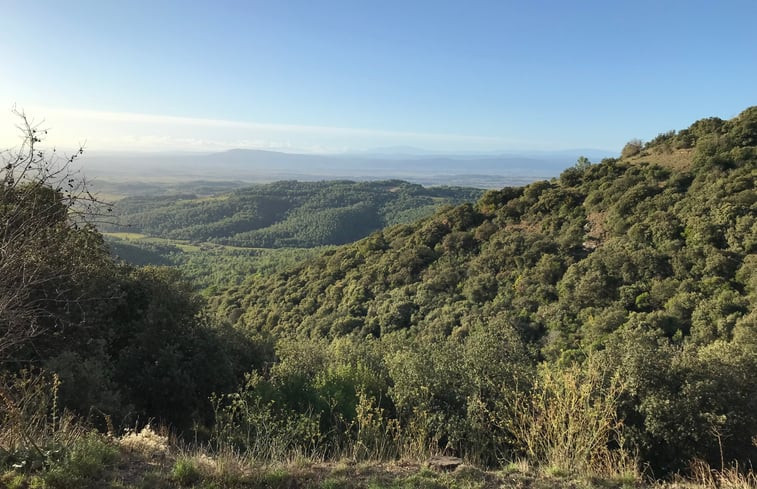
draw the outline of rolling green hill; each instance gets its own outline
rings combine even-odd
[[[388,225],[412,221],[430,214],[442,205],[456,204],[477,199],[483,191],[471,188],[449,187],[426,187],[397,180],[376,182],[361,182],[341,181],[307,182],[286,181],[248,187],[227,194],[200,198],[192,194],[187,195],[131,197],[119,201],[115,207],[116,223],[101,228],[105,231],[130,231],[163,238],[206,242],[243,247],[308,247],[348,243]]]

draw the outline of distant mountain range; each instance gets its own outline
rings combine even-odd
[[[584,155],[596,162],[612,154],[595,150],[578,150],[513,154],[430,154],[418,148],[379,148],[370,153],[325,155],[319,154],[298,154],[246,149],[236,149],[210,154],[185,153],[181,154],[155,153],[89,153],[83,163],[83,170],[90,177],[109,179],[183,179],[190,180],[207,179],[240,180],[254,182],[269,182],[279,180],[305,180],[346,179],[367,180],[396,178],[427,185],[461,185],[485,188],[496,188],[508,185],[521,185],[540,179],[556,176],[564,169],[573,165],[579,156]]]

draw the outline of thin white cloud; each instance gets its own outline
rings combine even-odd
[[[135,113],[88,110],[33,105],[22,108],[26,113],[35,117],[44,117],[43,126],[53,129],[48,136],[49,143],[74,145],[86,139],[88,148],[95,150],[172,150],[209,151],[237,148],[250,148],[322,153],[338,152],[382,146],[407,145],[438,149],[499,149],[512,145],[513,141],[489,136],[420,132],[409,132],[311,125],[280,124]],[[12,136],[17,140],[18,132],[0,127],[0,143],[6,144]]]
[[[502,138],[484,136],[447,133],[406,132],[371,129],[310,125],[263,123],[173,116],[137,113],[100,111],[63,108],[43,107],[32,107],[26,111],[33,110],[41,113],[106,122],[121,122],[194,126],[224,128],[234,128],[256,130],[273,130],[294,133],[356,135],[429,138],[448,139],[483,142],[503,142]]]

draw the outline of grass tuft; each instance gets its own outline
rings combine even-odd
[[[175,462],[171,470],[171,477],[182,486],[190,486],[197,482],[202,478],[202,474],[192,458],[188,457],[180,457]]]
[[[71,449],[42,476],[46,487],[53,489],[65,489],[102,487],[102,482],[108,474],[110,469],[118,460],[118,448],[96,433],[90,433],[75,442]]]

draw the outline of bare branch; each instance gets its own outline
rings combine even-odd
[[[94,234],[93,223],[106,214],[111,205],[101,201],[88,190],[86,181],[71,165],[85,152],[82,146],[71,156],[60,156],[54,148],[51,152],[39,148],[47,131],[27,117],[23,111],[14,108],[22,138],[19,148],[0,151],[0,278],[0,363],[12,352],[52,329],[64,329],[77,308],[82,315],[81,301],[86,299],[75,287],[88,278],[81,275],[86,268],[86,249],[79,252],[81,263],[72,263],[77,255],[70,247],[76,247],[77,239],[89,232]]]

